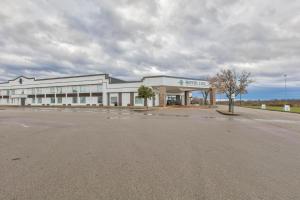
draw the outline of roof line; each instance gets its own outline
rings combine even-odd
[[[96,76],[100,76],[105,75],[106,78],[110,77],[109,76],[109,74],[104,73],[102,74],[93,74],[85,75],[71,76],[59,77],[53,78],[49,78],[35,79],[36,81],[51,80],[58,79],[73,78],[87,77]]]
[[[9,80],[5,82],[1,82],[0,84],[6,84],[10,82],[10,81],[14,81],[18,79],[19,78],[33,79],[36,79],[32,77],[30,77],[30,78],[23,75],[21,75],[13,79]]]
[[[172,76],[164,75],[146,76],[144,77],[140,80],[127,81],[119,79],[112,77],[108,74],[107,73],[104,73],[100,74],[91,74],[87,75],[69,76],[52,78],[48,78],[36,79],[32,77],[30,78],[22,75],[17,77],[17,78],[0,83],[1,84],[6,84],[10,82],[10,81],[14,81],[22,77],[28,79],[33,79],[36,81],[53,80],[59,79],[74,78],[86,77],[97,76],[102,76],[104,75],[106,79],[107,79],[111,78],[116,79],[116,83],[112,82],[111,84],[124,83],[130,83],[141,82],[145,80],[147,78],[157,78],[161,77],[174,78],[184,79],[191,80],[189,79],[201,81],[207,81],[204,79],[199,79],[183,77]]]
[[[162,77],[173,78],[186,79],[190,80],[190,79],[194,80],[205,81],[207,80],[194,78],[182,77],[173,76],[163,75],[156,75],[154,76],[146,76],[142,78],[142,81],[147,78],[157,78]]]
[[[70,76],[61,77],[51,78],[43,78],[37,79],[33,77],[30,77],[30,78],[23,75],[17,77],[13,79],[9,80],[5,82],[1,82],[0,84],[6,84],[10,82],[10,81],[14,81],[17,80],[17,79],[22,77],[28,79],[35,79],[33,80],[38,81],[50,80],[61,79],[72,78],[87,77],[96,76],[105,75],[106,80],[107,79],[109,78],[109,74],[104,73],[102,74],[92,74],[86,75]]]

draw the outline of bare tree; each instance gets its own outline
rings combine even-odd
[[[208,105],[208,98],[210,91],[210,90],[205,89],[207,90],[202,90],[201,92],[203,97],[204,103],[204,105]],[[210,85],[214,86],[216,81],[216,77],[212,77],[208,76],[206,79],[210,84]]]
[[[203,96],[204,104],[204,105],[208,105],[208,100],[209,90],[201,90],[202,96]]]
[[[215,86],[218,90],[220,92],[225,94],[229,100],[229,112],[234,112],[234,98],[240,94],[246,94],[247,92],[247,88],[249,84],[253,82],[250,78],[251,74],[250,72],[243,71],[242,73],[238,73],[237,74],[235,70],[231,70],[227,69],[229,70],[221,70],[221,72],[216,75],[215,80]]]

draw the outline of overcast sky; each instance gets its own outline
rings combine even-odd
[[[233,68],[250,71],[256,81],[255,85],[262,85],[266,87],[281,87],[283,82],[283,73],[288,74],[288,83],[290,87],[300,87],[300,0],[166,0],[21,0],[0,0],[0,82],[21,75],[34,76],[39,78],[72,75],[100,73],[108,73],[119,78],[130,79],[139,79],[143,76],[161,74],[192,77],[203,77],[214,74],[223,68]]]

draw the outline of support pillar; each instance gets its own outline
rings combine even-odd
[[[108,103],[108,98],[107,87],[107,83],[103,83],[102,88],[102,105],[105,106],[109,106]]]
[[[77,104],[81,104],[79,94],[79,92],[77,92]]]
[[[108,98],[107,92],[105,91],[103,91],[102,94],[102,102],[103,106],[108,106],[107,102],[108,103],[107,97]],[[92,101],[91,104],[92,106]]]
[[[130,92],[130,106],[134,106],[134,92]]]
[[[210,88],[210,105],[215,106],[216,104],[216,88]]]
[[[44,94],[44,99],[42,99],[42,104],[44,104],[46,106],[48,102],[47,101],[46,94]],[[43,100],[44,100],[44,101],[43,102]]]
[[[159,106],[161,107],[165,107],[166,105],[166,87],[161,87],[163,86],[159,87]]]
[[[152,106],[155,107],[155,102],[156,98],[155,94],[152,98]]]
[[[176,95],[176,105],[181,105],[181,100],[180,95]]]
[[[122,106],[122,92],[119,92],[118,95],[118,106]]]
[[[110,106],[110,93],[107,93],[107,106]]]
[[[90,91],[89,95],[89,99],[87,103],[91,105],[92,105],[92,92]],[[97,102],[98,104],[98,100],[97,98]]]
[[[190,92],[188,91],[183,92],[185,93],[184,98],[185,96],[185,106],[190,106]]]

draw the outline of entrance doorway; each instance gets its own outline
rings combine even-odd
[[[182,100],[180,95],[168,95],[167,98],[167,105],[182,105]]]
[[[21,98],[21,106],[25,106],[25,104],[26,98]]]

